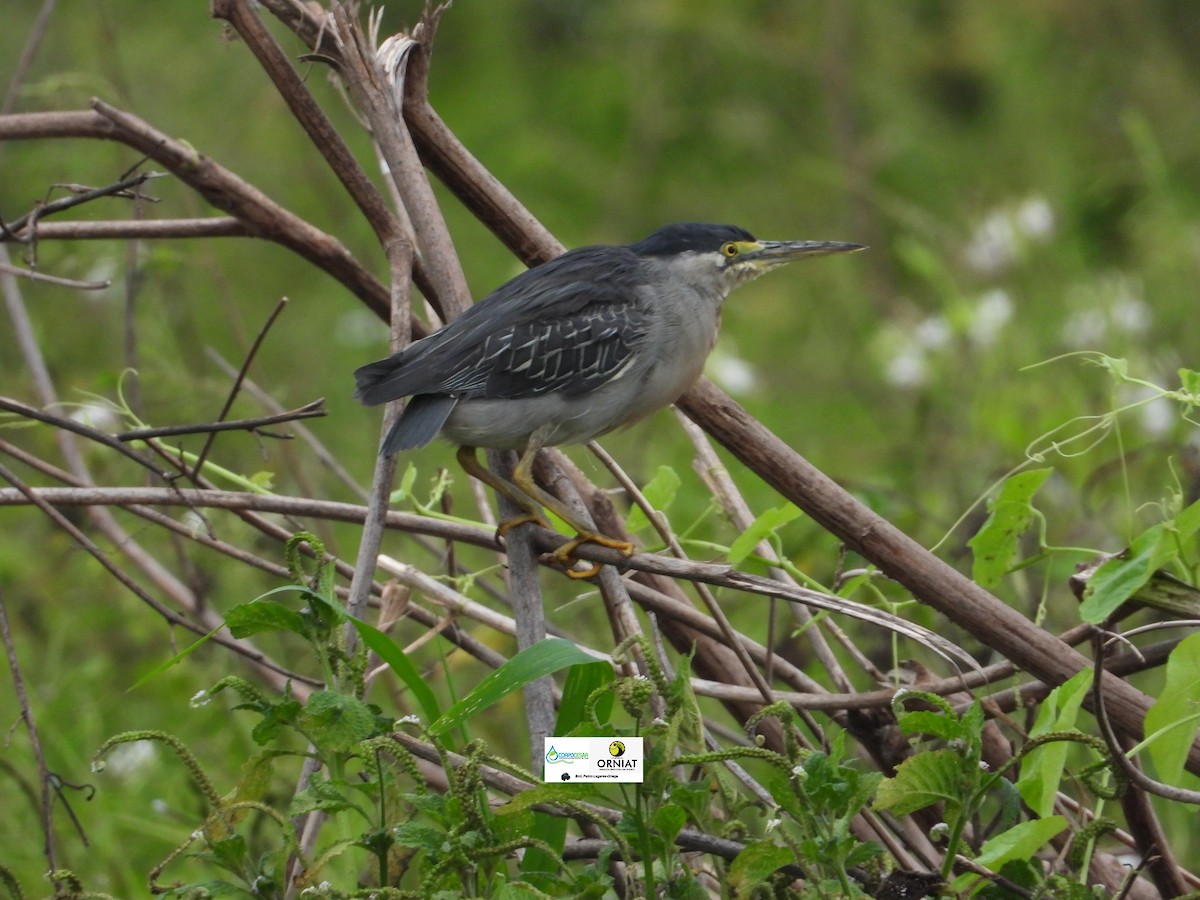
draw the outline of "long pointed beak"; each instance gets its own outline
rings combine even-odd
[[[866,245],[844,242],[822,241],[758,241],[758,248],[750,253],[750,258],[756,262],[773,266],[782,264],[805,258],[847,252],[855,252],[866,249]]]

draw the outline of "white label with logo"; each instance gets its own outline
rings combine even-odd
[[[544,782],[614,782],[641,783],[643,779],[644,757],[643,737],[546,737],[545,741],[544,764]]]

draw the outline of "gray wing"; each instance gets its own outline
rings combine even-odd
[[[580,248],[513,279],[443,329],[384,360],[364,366],[355,373],[358,386],[357,396],[369,405],[411,395],[440,394],[462,398],[515,399],[559,391],[574,396],[586,393],[619,375],[645,340],[650,318],[636,289],[637,258],[619,248]]]
[[[648,323],[645,311],[631,305],[608,302],[588,305],[566,316],[540,318],[503,328],[490,335],[474,348],[461,380],[447,385],[450,390],[466,398],[515,399],[550,393],[562,393],[571,397],[584,395],[616,377],[630,362],[644,340]]]

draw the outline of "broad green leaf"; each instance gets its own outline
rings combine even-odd
[[[571,642],[558,638],[548,638],[520,652],[487,676],[469,693],[451,707],[438,719],[429,726],[430,735],[437,736],[444,734],[475,714],[489,707],[538,678],[548,675],[568,666],[596,662],[595,657],[586,653]]]
[[[1048,817],[1024,821],[998,834],[984,843],[975,862],[997,872],[1006,862],[1028,860],[1051,839],[1069,826],[1066,820],[1063,816],[1054,815]]]
[[[1146,530],[1135,539],[1126,553],[1102,563],[1089,579],[1084,600],[1079,606],[1082,620],[1093,625],[1102,622],[1144,585],[1156,571],[1172,559],[1176,553],[1175,539],[1164,524],[1160,523]]]
[[[397,846],[410,849],[416,849],[437,852],[442,849],[447,840],[447,834],[443,831],[418,822],[410,821],[401,824],[394,829],[394,834]]]
[[[284,631],[302,635],[306,633],[305,622],[300,614],[275,601],[257,600],[232,607],[225,615],[225,621],[232,635],[237,638],[243,638],[267,631]]]
[[[990,515],[981,528],[968,542],[973,552],[973,579],[984,587],[991,587],[1010,571],[1018,558],[1019,540],[1033,522],[1036,512],[1031,502],[1033,496],[1053,471],[1051,467],[1018,473],[1006,479],[997,496],[989,504]]]
[[[687,822],[687,812],[683,807],[670,803],[665,803],[652,814],[652,824],[661,834],[666,845],[673,845],[675,840]]]
[[[728,870],[728,883],[735,897],[750,896],[753,889],[764,882],[780,868],[795,861],[795,856],[791,850],[766,841],[760,841],[747,846],[735,857]]]
[[[959,807],[964,799],[960,776],[961,758],[954,750],[940,749],[920,753],[907,759],[897,768],[896,775],[879,783],[872,808],[892,811],[895,815],[902,816],[939,802]]]
[[[681,480],[674,470],[667,466],[660,466],[651,480],[643,487],[642,492],[652,508],[658,511],[664,511],[669,508],[681,484]],[[648,527],[651,523],[639,506],[634,506],[627,518],[626,527],[632,534]]]
[[[1187,636],[1172,650],[1166,665],[1165,683],[1157,699],[1146,715],[1144,729],[1148,737],[1150,756],[1154,763],[1159,780],[1176,785],[1180,784],[1186,759],[1197,733],[1197,717],[1200,713],[1200,633]]]
[[[753,553],[760,542],[776,532],[782,527],[802,515],[802,511],[790,502],[778,507],[769,509],[758,516],[745,532],[738,536],[731,546],[728,555],[728,562],[735,567]]]
[[[960,740],[965,741],[973,740],[977,742],[979,734],[971,735],[966,727],[956,716],[924,710],[912,710],[904,713],[899,722],[899,726],[906,735],[922,734],[948,741]]]
[[[388,635],[371,625],[351,616],[350,620],[366,646],[378,655],[412,692],[428,721],[433,721],[440,716],[440,707],[434,694],[418,671],[401,649]]]
[[[324,689],[311,695],[297,719],[297,727],[321,750],[346,750],[375,734],[376,716],[366,704],[355,697]]]
[[[1057,741],[1036,748],[1022,758],[1020,775],[1017,781],[1017,789],[1030,808],[1040,816],[1048,817],[1052,812],[1057,791],[1063,777],[1070,745],[1067,741]],[[1029,737],[1034,738],[1047,733],[1070,730],[1075,727],[1078,713],[1092,683],[1092,669],[1084,669],[1067,681],[1052,690],[1040,707]]]

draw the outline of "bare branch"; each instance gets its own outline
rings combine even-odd
[[[327,415],[323,398],[296,409],[272,415],[247,419],[225,421],[203,424],[169,426],[131,430],[115,435],[117,441],[126,442],[147,440],[153,438],[178,436],[240,430],[254,431],[263,427],[308,418],[323,417]]]
[[[33,270],[20,268],[6,263],[0,263],[0,272],[52,285],[80,290],[102,290],[111,286],[111,280],[86,282],[50,275]]]
[[[126,220],[52,222],[38,221],[35,236],[37,241],[56,240],[110,240],[227,237],[248,237],[251,233],[238,219],[231,217],[207,217],[190,219]],[[0,231],[0,242],[24,240],[20,235],[7,235]]]
[[[250,235],[279,243],[333,276],[383,318],[387,315],[387,289],[354,258],[344,245],[271,200],[264,193],[188,145],[175,140],[132,114],[125,113],[99,100],[92,101],[93,111],[16,114],[0,117],[0,140],[82,137],[114,140],[125,144],[161,164],[203,196],[213,206],[239,218]]]

